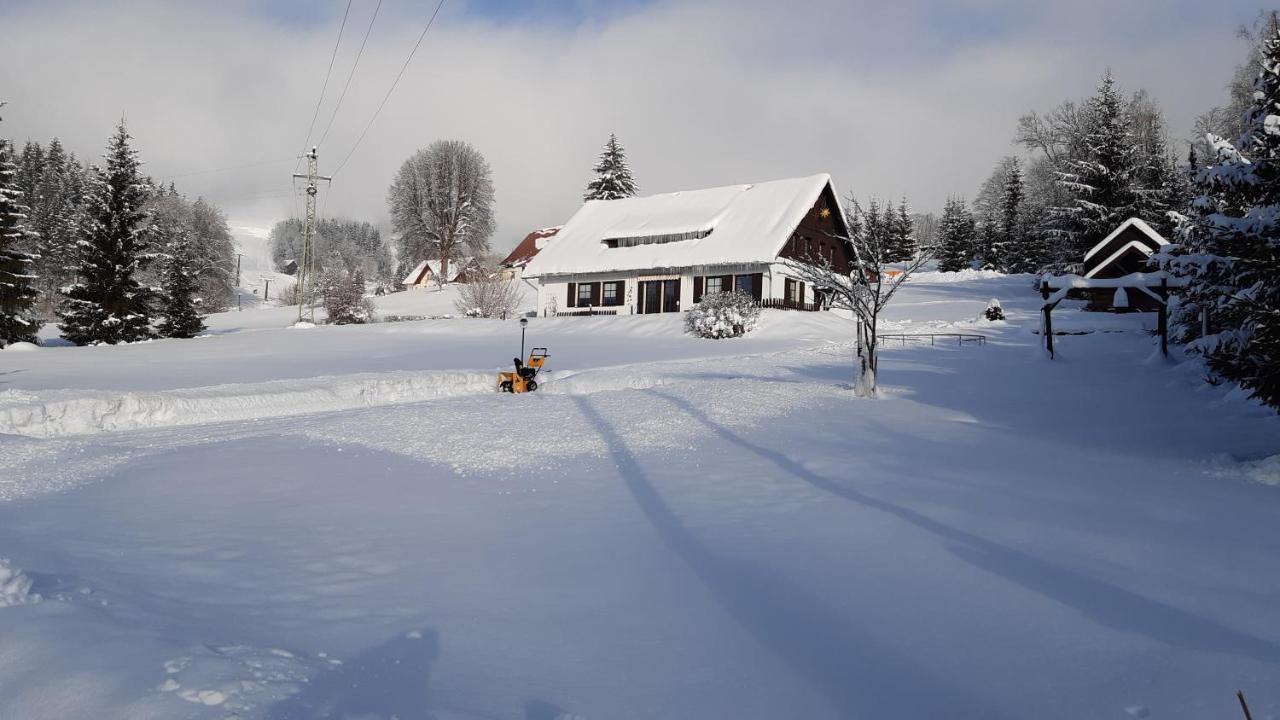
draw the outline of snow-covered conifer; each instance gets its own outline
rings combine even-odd
[[[1213,374],[1240,384],[1263,402],[1280,408],[1280,31],[1265,41],[1253,102],[1245,117],[1246,132],[1235,145],[1213,135],[1208,139],[1216,154],[1213,161],[1198,170],[1192,183],[1197,193],[1181,231],[1182,253],[1171,260],[1170,266],[1185,273],[1191,283],[1173,318],[1175,338],[1190,342],[1189,349],[1203,356]]]
[[[637,188],[623,150],[615,135],[611,134],[597,164],[593,169],[596,176],[588,185],[583,200],[612,200],[636,196]]]
[[[89,199],[78,252],[77,281],[65,289],[66,300],[60,324],[64,337],[78,344],[131,342],[152,337],[150,328],[152,291],[139,282],[139,274],[152,259],[149,237],[150,230],[144,206],[150,189],[139,173],[137,153],[129,144],[130,136],[122,122],[107,147],[105,168],[94,168],[90,182]]]
[[[1078,258],[1126,220],[1139,214],[1141,209],[1137,189],[1135,161],[1136,152],[1131,123],[1125,103],[1119,95],[1112,77],[1108,71],[1097,91],[1084,108],[1085,155],[1068,160],[1058,175],[1059,183],[1072,197],[1071,203],[1052,209],[1054,234],[1068,256]]]
[[[977,233],[974,216],[962,199],[950,198],[945,205],[940,228],[940,241],[938,253],[938,270],[945,272],[956,272],[970,268],[974,256]]]
[[[0,138],[0,348],[15,342],[35,342],[39,324],[30,313],[37,297],[32,272],[35,256],[22,250],[27,244],[29,233],[25,226],[27,209],[23,202],[23,195],[16,185],[17,167],[14,162],[10,142]]]
[[[199,296],[199,271],[189,228],[171,218],[172,227],[157,228],[157,234],[165,238],[165,245],[161,254],[162,266],[159,313],[163,318],[156,328],[161,336],[172,338],[191,338],[205,331],[205,327],[202,300]]]

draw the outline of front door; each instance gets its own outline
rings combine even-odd
[[[638,312],[644,314],[668,312],[678,312],[680,308],[680,279],[664,280],[644,281],[640,283],[640,301]]]

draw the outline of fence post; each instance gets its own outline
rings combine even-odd
[[[1168,287],[1167,278],[1162,277],[1159,293],[1161,301],[1158,311],[1158,331],[1160,338],[1160,349],[1163,356],[1168,358]]]
[[[1041,294],[1044,302],[1043,311],[1043,330],[1045,337],[1046,348],[1050,355],[1051,359],[1055,359],[1055,354],[1053,342],[1053,336],[1051,316],[1052,309],[1048,303],[1050,292],[1048,281],[1042,278],[1041,289]]]

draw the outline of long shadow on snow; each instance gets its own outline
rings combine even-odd
[[[265,716],[271,720],[322,720],[330,718],[373,717],[384,718],[396,717],[402,720],[431,720],[434,716],[428,708],[431,667],[439,655],[439,634],[433,629],[422,632],[420,638],[398,636],[325,673],[313,678],[301,692],[273,705]]]
[[[618,472],[639,507],[665,544],[701,578],[719,604],[764,646],[781,658],[798,676],[812,685],[843,717],[939,717],[997,719],[1007,716],[962,690],[930,676],[890,646],[876,640],[818,598],[766,569],[737,558],[717,554],[700,542],[679,520],[654,488],[640,464],[617,432],[583,396],[573,398],[582,414],[604,440]]]
[[[892,515],[903,521],[952,543],[948,548],[964,561],[1077,611],[1102,625],[1129,632],[1136,632],[1167,645],[1200,651],[1218,652],[1250,658],[1271,664],[1280,664],[1280,645],[1248,635],[1213,621],[942,523],[913,510],[866,495],[813,472],[783,453],[752,443],[715,422],[703,412],[683,399],[660,391],[648,390],[652,394],[661,397],[707,427],[718,436],[770,462],[785,472],[825,492]]]

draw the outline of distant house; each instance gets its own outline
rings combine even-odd
[[[1083,277],[1087,279],[1113,279],[1150,270],[1149,258],[1169,242],[1140,218],[1131,218],[1123,223],[1114,231],[1085,254],[1083,266]],[[1086,309],[1102,311],[1122,310],[1155,311],[1158,305],[1155,299],[1141,292],[1128,292],[1123,289],[1094,288],[1086,290],[1089,302]]]
[[[524,268],[534,256],[551,243],[562,226],[555,226],[534,231],[530,233],[503,259],[499,265],[503,279],[512,279],[521,277]]]
[[[471,282],[481,278],[483,274],[478,259],[471,257],[465,257],[452,260],[448,263],[447,276],[441,280],[441,260],[423,260],[402,280],[402,286],[406,289],[419,289],[426,288],[434,284],[462,283]]]
[[[845,244],[836,238],[847,234],[844,217],[827,174],[798,178],[614,200],[588,202],[556,233],[554,242],[542,249],[524,266],[523,277],[539,281],[539,310],[544,315],[600,308],[621,314],[677,312],[695,305],[707,294],[738,289],[768,306],[814,309],[823,307],[823,293],[792,276],[785,260],[821,256],[840,272],[849,272],[849,256]]]

